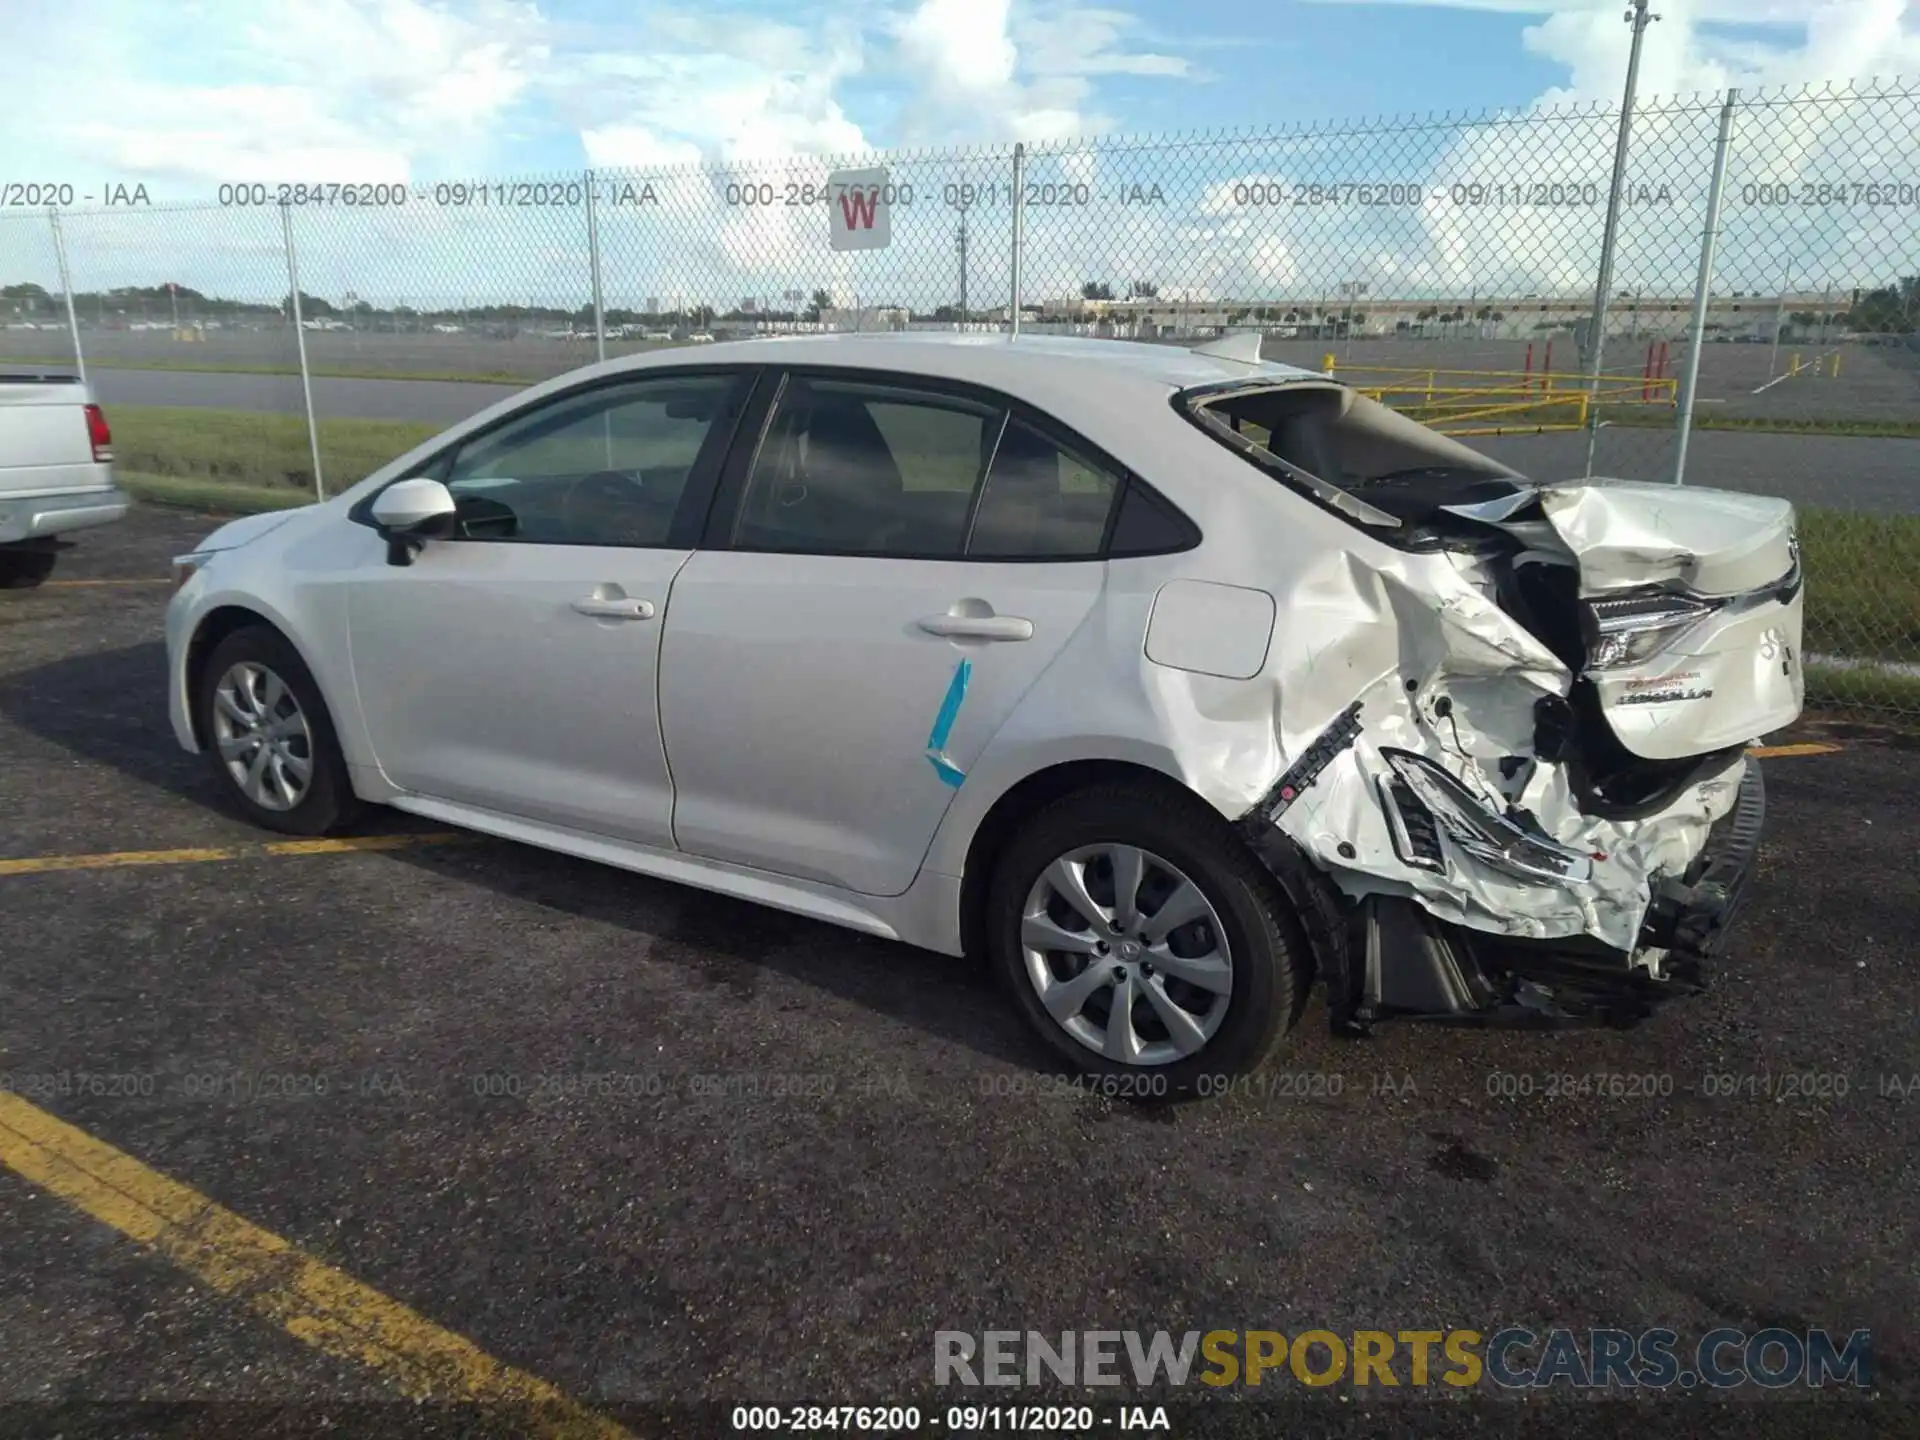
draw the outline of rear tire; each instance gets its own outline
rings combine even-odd
[[[295,836],[324,836],[346,828],[363,810],[353,793],[337,737],[317,683],[293,646],[278,631],[262,624],[235,631],[217,644],[200,671],[195,699],[196,716],[208,759],[229,802],[255,824]]]
[[[1118,1081],[1116,1093],[1151,1096],[1209,1090],[1208,1080],[1242,1074],[1257,1067],[1304,1009],[1311,977],[1306,936],[1278,884],[1220,817],[1196,797],[1174,797],[1158,786],[1118,782],[1075,792],[1048,805],[1023,825],[998,862],[988,892],[987,943],[992,962],[1021,1012],[1056,1053],[1074,1068]]]
[[[27,589],[36,587],[46,580],[54,568],[57,556],[52,550],[24,549],[11,549],[0,547],[0,589]]]

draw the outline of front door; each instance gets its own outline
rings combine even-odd
[[[731,374],[634,379],[545,401],[461,445],[444,476],[459,505],[457,536],[428,542],[409,566],[386,565],[383,546],[373,545],[348,598],[354,682],[373,749],[389,780],[408,791],[606,836],[671,847],[672,795],[655,702],[660,642],[674,577],[691,552],[669,544],[684,500],[701,495],[700,475],[715,462],[740,380]]]

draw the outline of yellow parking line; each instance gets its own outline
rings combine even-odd
[[[149,1248],[223,1295],[234,1298],[323,1354],[367,1366],[414,1401],[456,1401],[508,1406],[528,1414],[538,1434],[557,1436],[620,1437],[628,1432],[537,1377],[503,1364],[466,1340],[166,1176],[11,1094],[0,1092],[0,1164],[120,1233]]]
[[[47,856],[0,860],[0,876],[80,870],[201,863],[285,855],[301,855],[390,850],[417,846],[475,842],[487,838],[467,832],[430,832],[326,839],[294,840],[220,847]]]
[[[1844,747],[1833,744],[1809,742],[1774,746],[1750,747],[1747,753],[1758,758],[1782,758],[1821,755],[1840,752]]]
[[[172,583],[168,578],[90,579],[63,580],[43,582],[42,588],[107,586],[116,585],[154,585]]]

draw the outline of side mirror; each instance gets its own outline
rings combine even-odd
[[[456,511],[455,499],[443,482],[425,477],[416,477],[399,481],[383,490],[371,506],[371,516],[388,543],[388,564],[409,565],[426,539],[452,534]]]

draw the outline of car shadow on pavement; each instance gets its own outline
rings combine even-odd
[[[71,654],[38,666],[0,675],[0,716],[25,731],[88,760],[100,762],[143,784],[206,803],[217,794],[198,759],[177,748],[166,713],[166,660],[164,643],[154,641],[110,650]]]
[[[82,759],[100,763],[144,785],[209,808],[227,823],[237,818],[204,758],[179,749],[166,710],[167,667],[164,642],[153,641],[104,651],[68,655],[45,664],[0,675],[0,722],[7,722]],[[375,810],[357,830],[373,833],[421,832],[441,827],[392,810]],[[261,830],[261,840],[277,838]]]
[[[981,964],[861,934],[754,904],[502,840],[479,847],[396,849],[386,858],[493,891],[500,896],[630,931],[646,941],[648,958],[685,967],[690,981],[742,1002],[752,999],[768,974],[778,974],[1005,1062],[1025,1067],[1046,1061],[1045,1050],[1029,1038]],[[155,641],[66,657],[0,677],[0,720],[138,783],[206,807],[228,824],[234,819],[204,761],[177,748],[165,711],[165,645]],[[413,833],[446,828],[394,810],[375,807],[356,829],[360,833]]]
[[[792,981],[967,1048],[993,1061],[1025,1068],[1047,1064],[1047,1051],[1027,1033],[984,965],[975,958],[948,956],[703,890],[516,843],[498,840],[481,847],[398,849],[388,857],[441,878],[476,885],[518,904],[535,904],[574,918],[630,932],[644,944],[647,961],[681,967],[691,985],[711,992],[722,1008],[754,1004],[771,976]]]

